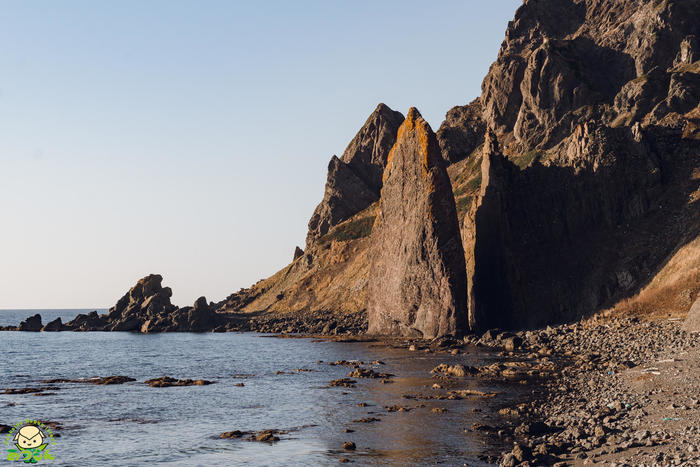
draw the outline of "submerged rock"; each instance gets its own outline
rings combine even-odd
[[[384,175],[384,183],[381,193],[380,212],[373,227],[370,276],[368,294],[368,333],[398,335],[427,338],[464,333],[466,323],[466,306],[465,297],[466,283],[464,259],[454,198],[436,137],[425,120],[415,108],[411,108],[399,131],[397,141],[391,152]]]
[[[124,376],[116,375],[114,376],[87,378],[66,379],[62,378],[55,379],[43,380],[42,382],[47,384],[54,383],[81,383],[99,385],[108,385],[123,384],[127,382],[132,382],[136,380],[130,377]]]
[[[216,383],[214,381],[202,380],[198,380],[186,379],[182,380],[166,376],[163,377],[146,380],[145,383],[152,387],[162,387],[185,386],[202,386]]]

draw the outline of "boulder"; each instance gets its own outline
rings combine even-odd
[[[35,314],[20,323],[18,330],[20,331],[39,332],[42,328],[42,320],[40,314]]]
[[[112,331],[140,331],[143,325],[143,319],[135,316],[131,316],[133,317],[124,318],[115,322],[111,324],[109,330]]]
[[[700,297],[694,303],[688,312],[687,316],[683,324],[683,330],[690,332],[700,332]]]
[[[437,139],[430,127],[415,108],[411,108],[398,133],[397,141],[390,154],[385,171],[379,212],[371,236],[372,249],[368,295],[368,333],[412,336],[431,338],[447,335],[457,335],[465,332],[466,316],[465,292],[466,288],[465,265],[454,198]]]
[[[100,316],[95,310],[87,314],[79,314],[71,321],[65,325],[65,329],[84,331],[103,331],[107,323],[107,319],[105,315]]]

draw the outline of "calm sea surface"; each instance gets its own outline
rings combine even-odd
[[[43,396],[0,394],[0,424],[12,425],[27,418],[60,422],[64,427],[51,450],[56,458],[45,465],[143,465],[162,462],[177,465],[335,465],[344,457],[359,465],[480,465],[476,456],[485,449],[486,440],[474,432],[464,432],[473,422],[494,423],[496,409],[518,398],[517,388],[485,385],[477,380],[466,380],[463,387],[500,392],[492,400],[408,400],[402,394],[433,393],[430,369],[442,362],[481,365],[494,361],[494,356],[484,353],[467,353],[455,356],[394,349],[370,343],[342,343],[304,339],[277,339],[255,334],[223,333],[176,333],[149,335],[126,333],[75,332],[45,333],[0,332],[0,392],[6,388],[42,387],[42,379],[122,375],[136,378],[136,382],[109,386],[68,383],[55,385],[61,388]],[[358,379],[357,388],[325,387],[331,379],[344,378],[351,369],[325,363],[341,359],[385,362],[374,370],[396,374],[393,384],[382,384],[381,380]],[[271,428],[291,431],[274,444],[216,438],[220,433],[233,430],[258,430]],[[0,311],[0,325],[14,324],[39,311],[45,323],[60,315],[66,321],[84,310]],[[217,381],[209,386],[152,388],[144,384],[144,380],[165,375],[180,378],[199,378]],[[389,414],[384,407],[396,404],[411,408],[424,402],[425,407]],[[354,453],[342,450],[344,441],[354,441],[358,447]],[[352,422],[367,416],[381,419],[372,423]],[[0,435],[3,463],[7,454],[4,435]],[[444,407],[448,411],[441,415],[430,412],[432,407]],[[299,368],[313,370],[298,373]]]

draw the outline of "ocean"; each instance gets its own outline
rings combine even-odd
[[[494,354],[481,350],[455,355],[414,352],[373,343],[346,343],[314,339],[280,339],[252,333],[176,333],[145,335],[132,333],[74,332],[46,333],[0,332],[0,393],[9,388],[42,387],[44,379],[123,375],[137,379],[133,382],[107,386],[62,382],[44,394],[0,394],[0,424],[13,425],[26,419],[58,422],[63,426],[49,448],[55,460],[41,461],[49,465],[142,465],[158,463],[177,465],[335,465],[343,458],[360,465],[481,465],[478,457],[492,441],[469,429],[473,423],[495,424],[497,408],[515,402],[523,389],[466,378],[462,387],[500,393],[488,400],[431,400],[407,399],[403,395],[435,393],[430,372],[438,363],[484,365],[497,360]],[[357,388],[327,387],[330,380],[346,377],[351,368],[326,364],[337,359],[385,362],[367,367],[396,375],[388,385],[377,379],[357,379]],[[84,310],[0,310],[0,325],[15,324],[38,311],[45,323],[60,315],[66,321]],[[287,430],[278,443],[269,444],[238,439],[218,439],[220,433],[234,430],[255,431],[265,429]],[[144,380],[165,375],[179,378],[208,379],[217,383],[206,386],[154,388],[144,384]],[[387,412],[386,406],[398,405],[411,409],[404,412]],[[349,452],[341,448],[344,442],[353,441],[358,449]],[[367,416],[379,419],[370,423],[354,422]],[[434,407],[446,408],[444,414],[432,413]],[[4,460],[11,445],[2,444]]]

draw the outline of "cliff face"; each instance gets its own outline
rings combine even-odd
[[[700,5],[697,1],[665,0],[623,0],[612,2],[601,0],[530,0],[517,10],[514,21],[510,22],[496,62],[492,66],[483,84],[482,103],[484,107],[484,118],[499,136],[509,133],[526,148],[549,148],[568,136],[577,121],[594,119],[612,121],[615,116],[611,108],[617,94],[632,80],[645,81],[655,70],[669,80],[674,72],[669,69],[682,62],[689,64],[698,59],[694,48],[699,34],[697,17],[700,12]],[[666,98],[670,90],[666,87],[646,96],[650,99],[642,105],[653,108]],[[681,98],[673,107],[684,113],[692,109],[692,99]],[[650,121],[659,120],[660,115]]]
[[[453,194],[440,193],[443,204],[456,206],[463,248],[439,248],[440,229],[435,229],[426,197],[417,196],[427,187],[420,171],[388,169],[384,178],[397,181],[382,189],[381,175],[392,147],[397,148],[396,133],[404,118],[380,104],[342,156],[331,161],[326,192],[311,221],[306,251],[286,268],[243,293],[233,295],[221,308],[238,311],[291,313],[314,310],[329,314],[364,314],[369,307],[370,331],[431,336],[495,328],[529,327],[579,318],[583,314],[615,306],[648,306],[651,296],[674,295],[663,303],[686,304],[700,289],[698,255],[694,254],[700,231],[700,48],[700,2],[675,0],[526,0],[516,13],[500,50],[483,83],[481,97],[469,104],[450,109],[436,136]],[[431,312],[423,313],[423,287],[428,298],[445,294]],[[445,272],[456,267],[463,256],[466,285],[461,292],[459,273]],[[450,210],[431,213],[449,225],[455,214]],[[426,275],[435,266],[443,276]],[[435,277],[442,277],[444,284],[435,288]],[[404,162],[411,151],[400,149]]]
[[[700,87],[699,62],[693,62],[699,24],[700,2],[662,1],[632,2],[527,0],[509,25],[502,48],[483,85],[484,119],[493,135],[483,154],[481,190],[463,224],[463,235],[468,265],[469,313],[472,329],[531,326],[574,319],[638,293],[675,250],[698,236],[697,184],[700,150],[694,131]]]

